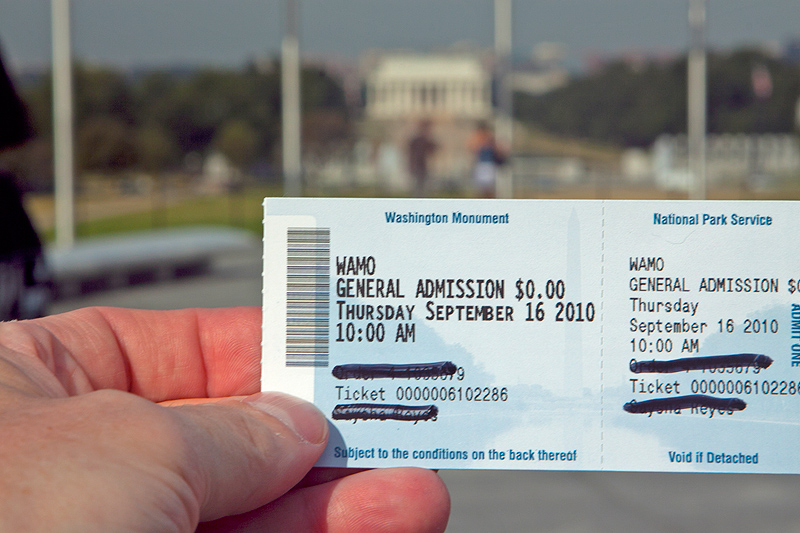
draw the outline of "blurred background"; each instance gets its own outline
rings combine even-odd
[[[264,196],[400,196],[538,198],[723,199],[800,199],[800,3],[796,0],[408,0],[399,3],[362,0],[0,0],[0,46],[6,67],[28,111],[37,135],[20,146],[0,151],[0,166],[24,193],[24,205],[43,242],[54,296],[49,313],[95,304],[164,309],[191,306],[260,305],[261,201]],[[795,476],[740,476],[525,472],[444,472],[455,499],[450,531],[660,531],[799,530],[800,514],[793,505],[800,486]],[[494,137],[496,171],[488,187],[476,171],[485,137]]]
[[[415,190],[408,162],[408,145],[421,119],[428,119],[437,149],[430,155],[427,194],[437,196],[475,196],[469,135],[480,120],[494,124],[504,115],[512,116],[510,131],[496,132],[507,153],[511,184],[503,196],[578,198],[680,198],[690,196],[687,61],[694,39],[688,20],[690,1],[584,0],[515,2],[510,20],[499,20],[492,0],[378,2],[359,0],[326,1],[186,0],[72,0],[72,67],[76,235],[207,221],[259,230],[258,198],[266,193],[281,195],[286,164],[282,133],[282,73],[288,34],[294,30],[299,46],[299,167],[304,195],[409,195]],[[800,8],[794,0],[708,0],[704,35],[706,84],[706,177],[708,198],[795,198],[800,195],[797,114],[800,91]],[[14,168],[28,194],[27,203],[38,228],[48,236],[53,232],[53,104],[51,3],[45,0],[1,0],[0,37],[13,78],[34,119],[39,136],[20,150],[3,155],[2,164]]]

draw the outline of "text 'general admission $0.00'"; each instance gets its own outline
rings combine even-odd
[[[265,199],[262,389],[283,391],[311,400],[330,418],[331,436],[320,466],[376,467],[406,465],[441,468],[742,472],[800,472],[800,356],[800,204],[788,202],[531,201],[355,199],[286,199]]]

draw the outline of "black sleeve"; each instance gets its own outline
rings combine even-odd
[[[41,251],[41,243],[23,206],[21,196],[15,184],[11,175],[0,171],[0,260],[6,259],[13,256],[24,256],[35,255]]]
[[[0,53],[0,118],[0,150],[20,144],[33,136],[33,129],[27,109],[19,97],[5,68]]]

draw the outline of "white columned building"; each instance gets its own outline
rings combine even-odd
[[[482,52],[461,52],[430,54],[417,54],[405,52],[390,52],[369,58],[364,65],[365,103],[363,120],[359,126],[361,133],[350,160],[324,164],[315,170],[318,182],[324,185],[377,186],[402,194],[413,192],[413,181],[409,171],[409,142],[418,133],[423,121],[430,124],[430,136],[438,147],[428,160],[430,192],[447,189],[462,190],[471,186],[474,157],[469,142],[479,122],[493,123],[493,74],[490,56]]]
[[[367,116],[373,119],[407,119],[418,117],[477,120],[488,119],[492,113],[491,90],[491,76],[476,57],[451,55],[387,55],[382,58],[367,78]]]

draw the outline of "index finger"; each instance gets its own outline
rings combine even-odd
[[[170,311],[154,311],[113,308],[87,308],[35,320],[0,324],[0,344],[26,356],[38,358],[58,380],[69,394],[80,394],[101,389],[115,389],[131,392],[156,402],[181,398],[202,398],[252,394],[259,391],[260,367],[261,311],[256,306],[220,309],[190,309]]]

